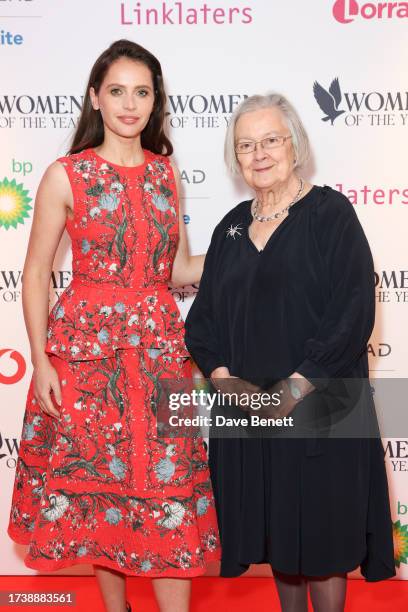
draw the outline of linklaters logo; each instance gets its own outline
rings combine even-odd
[[[29,217],[28,211],[33,208],[27,204],[32,200],[27,195],[29,190],[25,190],[23,184],[17,184],[15,180],[9,181],[6,177],[4,180],[0,182],[0,227],[4,227],[7,231],[10,227],[17,228],[18,223],[24,224],[25,218]]]
[[[355,0],[335,0],[332,11],[334,17],[339,23],[346,24],[350,23],[359,18],[365,20],[376,20],[401,19],[408,18],[408,2],[369,2],[359,3]]]
[[[394,549],[395,563],[397,567],[400,567],[401,563],[408,564],[408,525],[402,525],[398,519],[393,525],[393,533]]]
[[[323,114],[322,121],[329,122],[333,126],[335,122],[344,123],[349,127],[367,124],[374,127],[403,126],[408,126],[408,91],[354,91],[342,92],[340,81],[337,76],[331,82],[327,89],[321,83],[314,81],[313,90],[314,97]]]

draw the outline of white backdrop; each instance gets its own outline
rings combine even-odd
[[[5,533],[27,389],[32,370],[21,305],[21,274],[30,228],[36,188],[47,165],[67,150],[90,69],[97,56],[114,40],[127,37],[150,49],[161,60],[169,97],[169,126],[183,180],[183,205],[192,252],[205,252],[214,226],[229,209],[249,195],[240,181],[232,181],[223,167],[223,140],[230,113],[243,96],[270,91],[283,92],[298,109],[311,139],[314,157],[305,175],[316,184],[329,184],[350,196],[371,244],[378,276],[376,327],[369,346],[372,377],[407,377],[408,345],[405,338],[408,304],[408,268],[404,238],[408,207],[407,157],[408,101],[406,74],[408,55],[406,40],[408,17],[407,3],[318,0],[312,2],[273,0],[142,1],[92,0],[12,0],[0,3],[0,53],[2,73],[0,93],[0,469],[2,487],[0,511],[0,574],[34,573],[22,564],[23,548],[13,544]],[[408,579],[408,435],[403,431],[400,438],[387,441],[386,461],[389,474],[399,578]],[[325,116],[312,94],[315,80],[326,90],[338,76],[342,97],[337,110],[343,111],[333,122],[321,120]],[[70,281],[69,241],[64,237],[55,261],[55,283],[50,293],[52,301]],[[185,316],[194,292],[189,288],[174,293]],[[77,566],[59,573],[86,573],[90,568]],[[254,568],[251,573],[262,573],[263,568]]]

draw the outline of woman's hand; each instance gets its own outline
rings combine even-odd
[[[295,395],[299,393],[302,399],[307,395],[312,392],[315,388],[311,382],[298,372],[294,372],[287,380],[291,385],[292,390]]]
[[[219,392],[224,394],[232,392],[231,385],[231,381],[236,378],[231,376],[228,368],[224,366],[221,366],[212,371],[210,375],[210,379],[215,389]]]
[[[278,418],[283,418],[290,415],[298,403],[304,399],[304,397],[314,390],[314,386],[305,378],[296,372],[288,378],[282,380],[274,385],[268,392],[271,395],[275,394],[280,396],[280,402],[278,406],[271,405],[270,407],[264,408],[260,411],[266,415]]]
[[[226,395],[232,395],[237,398],[235,403],[232,399],[230,400],[232,404],[246,411],[250,411],[251,399],[251,395],[260,391],[260,387],[238,377],[231,375],[227,367],[218,367],[210,375],[211,380],[215,388],[220,392]]]
[[[212,379],[219,378],[230,378],[231,376],[227,367],[222,366],[217,368],[210,374],[210,378]]]
[[[34,394],[35,399],[38,401],[40,408],[45,414],[58,419],[60,418],[60,413],[55,407],[50,393],[53,393],[56,403],[60,406],[62,402],[61,395],[61,388],[57,372],[50,362],[46,355],[41,362],[37,362],[34,368],[33,374]]]

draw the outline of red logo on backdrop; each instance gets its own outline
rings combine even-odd
[[[17,371],[12,375],[5,375],[0,372],[0,383],[5,384],[15,384],[21,380],[25,374],[26,370],[26,363],[24,357],[17,351],[13,349],[8,348],[4,349],[0,349],[0,358],[6,353],[10,353],[9,357],[16,362],[17,366]]]
[[[343,23],[349,23],[354,20],[354,16],[358,15],[359,8],[356,0],[336,0],[333,7],[333,15],[338,22]]]
[[[375,19],[408,18],[408,6],[407,2],[371,2],[359,3],[355,0],[335,0],[332,11],[334,18],[339,22],[344,24],[352,22],[358,17],[368,20]]]

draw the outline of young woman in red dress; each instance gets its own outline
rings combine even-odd
[[[131,609],[125,598],[125,575],[152,577],[160,612],[185,612],[189,608],[190,578],[204,573],[207,562],[220,556],[215,510],[204,446],[201,438],[159,438],[155,427],[160,375],[177,379],[191,377],[181,318],[168,286],[170,279],[176,286],[197,282],[201,276],[204,256],[190,256],[183,220],[178,207],[179,173],[169,158],[173,148],[164,132],[165,94],[160,63],[151,53],[131,41],[121,40],[111,45],[97,60],[90,74],[83,109],[69,154],[50,164],[39,186],[24,273],[23,304],[34,369],[27,400],[8,531],[13,540],[29,545],[25,563],[32,568],[48,571],[80,563],[93,563],[107,611],[120,612]],[[55,253],[65,227],[71,239],[73,279],[48,316],[48,288]]]

